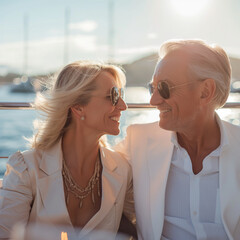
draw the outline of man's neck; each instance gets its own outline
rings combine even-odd
[[[220,145],[221,136],[220,129],[216,120],[216,118],[215,118],[211,121],[205,122],[201,125],[196,128],[195,127],[196,131],[192,131],[187,133],[177,133],[178,142],[188,153],[191,159],[192,164],[193,168],[193,172],[196,174],[202,170],[202,163],[205,157],[207,156]]]

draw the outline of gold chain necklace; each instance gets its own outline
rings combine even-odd
[[[92,196],[92,202],[95,207],[94,191],[93,191],[96,184],[98,185],[98,196],[100,196],[100,151],[99,154],[99,159],[96,160],[94,172],[92,176],[88,182],[87,186],[83,188],[78,185],[73,178],[63,158],[63,165],[62,172],[64,183],[66,187],[66,192],[67,206],[69,203],[69,192],[73,193],[73,194],[76,198],[80,200],[79,207],[80,209],[83,205],[83,201],[91,192]]]

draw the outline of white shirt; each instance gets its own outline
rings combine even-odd
[[[219,157],[221,148],[225,143],[225,137],[223,131],[221,131],[221,142],[220,146],[208,155],[203,161],[203,169],[197,175],[193,174],[191,160],[186,150],[178,144],[176,134],[172,134],[172,141],[174,144],[174,149],[167,183],[165,199],[165,214],[163,231],[162,235],[162,239],[181,240],[191,240],[195,239],[200,240],[227,240],[228,238],[226,234],[222,223],[220,209],[219,184]]]

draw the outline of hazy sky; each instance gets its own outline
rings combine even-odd
[[[158,50],[162,42],[174,38],[201,38],[210,43],[216,43],[222,46],[232,56],[240,57],[240,0],[64,0],[0,0],[0,74],[4,74],[4,69],[9,68],[22,72],[33,73],[45,73],[49,71],[58,69],[69,62],[81,59],[89,59],[108,60],[110,54],[118,63],[129,62]],[[64,33],[68,22],[68,34]],[[109,11],[111,2],[113,11]],[[109,38],[109,32],[112,28],[112,34]],[[111,48],[108,47],[111,42]]]

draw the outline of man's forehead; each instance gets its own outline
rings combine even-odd
[[[171,53],[169,54],[158,62],[155,69],[153,76],[153,78],[157,77],[161,74],[168,74],[173,73],[177,71],[181,71],[181,72],[186,70],[188,65],[189,59],[189,57],[183,54],[176,51],[176,52]]]

